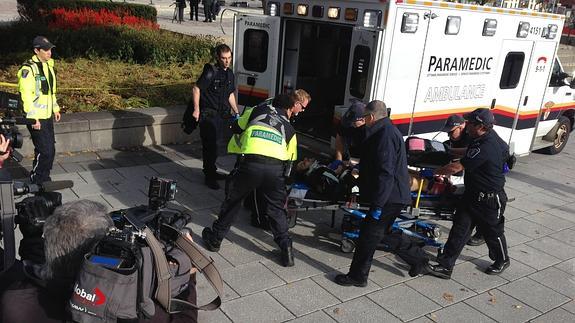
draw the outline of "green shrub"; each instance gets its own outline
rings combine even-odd
[[[209,36],[189,36],[163,30],[133,29],[123,26],[99,26],[87,27],[75,30],[48,29],[45,25],[33,23],[19,22],[0,27],[0,39],[5,40],[0,43],[0,50],[3,54],[0,58],[0,62],[4,64],[19,64],[23,52],[28,53],[27,57],[32,55],[31,42],[36,35],[44,35],[57,46],[54,50],[55,57],[62,58],[90,58],[97,57],[141,64],[189,63],[206,62],[210,60],[211,49],[215,46],[217,38]]]
[[[112,11],[124,11],[130,15],[148,20],[157,23],[157,11],[153,6],[138,4],[133,4],[122,2],[116,2],[92,0],[18,0],[18,11],[23,20],[28,21],[42,22],[46,23],[45,18],[47,13],[56,8],[75,9],[84,8],[88,8],[96,10],[105,9]]]

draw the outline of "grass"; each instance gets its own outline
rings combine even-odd
[[[191,96],[191,85],[199,76],[204,64],[169,64],[158,66],[133,64],[109,60],[79,58],[81,59],[56,60],[56,70],[59,83],[58,100],[64,112],[75,112],[113,110],[159,106],[163,107],[186,104]],[[12,65],[8,66],[0,66],[0,82],[17,83],[16,73],[20,65]],[[17,88],[0,86],[0,90],[17,93]]]

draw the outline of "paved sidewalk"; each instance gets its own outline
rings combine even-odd
[[[506,230],[513,265],[500,277],[481,273],[490,263],[485,246],[465,248],[452,279],[447,281],[431,277],[408,277],[406,265],[393,256],[378,250],[367,288],[342,288],[331,281],[335,274],[347,272],[352,255],[339,252],[341,214],[337,214],[336,228],[330,228],[331,214],[324,211],[302,213],[295,228],[291,230],[297,252],[295,268],[282,268],[276,260],[279,254],[269,233],[250,226],[247,211],[242,213],[218,253],[211,253],[226,282],[224,304],[216,312],[200,312],[200,322],[279,322],[292,320],[296,322],[396,322],[404,321],[423,322],[527,322],[575,322],[575,205],[575,144],[573,139],[563,152],[555,156],[533,154],[520,160],[507,180],[506,191],[516,200],[508,204]],[[54,170],[53,180],[73,179],[75,187],[63,191],[64,201],[86,198],[104,203],[112,210],[146,203],[147,182],[152,175],[178,180],[177,201],[191,210],[194,216],[191,225],[196,241],[201,241],[198,234],[215,219],[223,196],[223,191],[208,190],[204,185],[197,145],[155,147],[130,151],[110,151],[59,155]],[[201,300],[208,301],[214,294],[206,281],[200,276],[198,290]],[[15,175],[23,174],[31,160],[25,160],[21,167],[11,168]],[[222,169],[231,169],[233,158],[220,159]],[[451,223],[441,220],[444,239]]]

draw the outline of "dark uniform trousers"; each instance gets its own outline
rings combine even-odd
[[[200,128],[200,134],[202,145],[203,171],[206,177],[210,177],[215,176],[217,171],[216,162],[218,155],[223,155],[227,146],[227,141],[231,136],[229,126],[229,119],[223,119],[215,110],[211,110],[201,115],[199,124]]]
[[[497,193],[485,194],[482,198],[479,193],[474,194],[466,193],[453,218],[453,225],[450,231],[449,236],[444,248],[443,253],[439,255],[437,260],[439,264],[448,269],[453,268],[457,259],[468,240],[472,232],[473,225],[475,224],[478,230],[484,237],[489,250],[489,257],[496,262],[501,262],[508,259],[506,240],[504,234],[504,213],[507,201],[507,197],[504,191]]]
[[[55,156],[55,143],[53,119],[49,118],[50,119],[40,119],[41,126],[40,130],[32,129],[32,125],[27,125],[28,130],[29,130],[34,147],[34,156],[33,167],[30,176],[31,183],[40,184],[46,181],[50,181],[50,174]]]
[[[264,212],[269,216],[271,233],[274,235],[274,240],[280,248],[284,249],[291,245],[291,239],[288,234],[287,214],[285,206],[286,202],[286,191],[284,174],[284,163],[277,159],[262,157],[262,161],[246,160],[239,161],[239,165],[228,180],[226,187],[226,197],[223,203],[217,220],[213,223],[212,230],[219,241],[223,240],[234,221],[242,205],[242,200],[256,188],[264,198],[266,207]]]
[[[367,281],[370,269],[375,251],[378,246],[383,246],[385,251],[394,253],[411,266],[413,271],[417,274],[420,270],[428,261],[426,254],[421,248],[399,232],[392,232],[392,226],[395,220],[400,214],[404,206],[401,204],[387,204],[382,209],[382,213],[380,219],[376,219],[368,214],[361,224],[358,242],[349,273],[350,277],[355,280],[363,282]]]

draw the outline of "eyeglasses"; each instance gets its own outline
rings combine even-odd
[[[301,102],[297,102],[300,106],[302,109],[306,109],[307,107],[307,105],[305,105]]]

